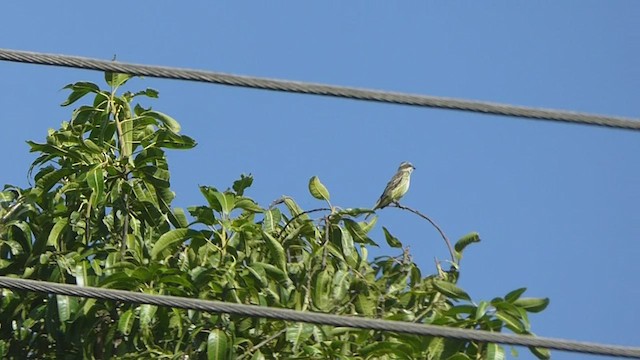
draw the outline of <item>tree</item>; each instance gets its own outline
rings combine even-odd
[[[328,191],[316,176],[309,181],[309,193],[327,206],[304,212],[291,197],[282,197],[265,209],[245,194],[254,179],[244,174],[226,190],[201,185],[204,204],[184,210],[171,205],[174,195],[170,188],[170,174],[164,149],[191,149],[197,142],[181,133],[179,123],[171,117],[135,102],[140,98],[157,98],[157,90],[117,93],[131,77],[125,74],[105,73],[108,90],[84,81],[65,86],[72,92],[62,106],[69,106],[86,97],[94,98],[86,105],[79,106],[58,130],[50,130],[44,143],[27,142],[38,156],[32,165],[34,186],[24,189],[7,184],[0,194],[0,274],[47,281],[232,302],[475,329],[532,334],[527,313],[541,312],[548,304],[548,298],[523,298],[524,287],[489,301],[472,302],[468,294],[457,286],[463,250],[480,239],[474,232],[457,241],[449,270],[438,263],[435,274],[424,276],[400,241],[384,228],[385,239],[390,246],[401,250],[399,255],[368,259],[368,248],[377,244],[368,234],[377,222],[359,220],[371,210],[333,207]],[[198,312],[153,306],[4,290],[0,305],[0,352],[3,358],[157,358],[262,359],[269,358],[404,359],[502,359],[505,350],[499,345],[437,338]],[[540,359],[549,357],[545,349],[531,349]]]

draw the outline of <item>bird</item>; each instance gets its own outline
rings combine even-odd
[[[388,183],[385,188],[382,194],[374,206],[372,210],[381,209],[393,203],[396,203],[405,195],[409,188],[410,184],[410,176],[415,168],[411,163],[405,161],[400,164],[396,173]]]

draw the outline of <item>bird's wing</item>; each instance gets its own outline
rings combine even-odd
[[[374,209],[383,207],[389,205],[391,202],[393,189],[398,187],[402,179],[402,173],[397,173],[388,183],[385,188],[385,189],[374,207]],[[383,199],[389,200],[387,203],[383,204]]]

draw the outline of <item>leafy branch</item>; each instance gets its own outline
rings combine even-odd
[[[243,192],[252,185],[253,177],[243,175],[233,183],[233,190],[219,191],[215,187],[199,186],[206,204],[183,209],[174,207],[166,149],[192,149],[197,142],[182,133],[176,119],[133,101],[159,97],[153,88],[119,95],[115,92],[131,78],[125,74],[106,73],[107,90],[88,82],[77,82],[64,87],[71,91],[63,106],[85,100],[57,130],[50,130],[44,143],[27,142],[38,156],[29,169],[36,171],[33,186],[25,190],[7,185],[0,193],[0,274],[50,281],[293,309],[437,324],[498,332],[508,329],[516,333],[531,335],[529,314],[545,310],[549,299],[523,297],[524,287],[488,301],[475,301],[457,285],[458,269],[445,273],[436,262],[436,274],[423,274],[406,247],[383,226],[385,239],[393,249],[402,248],[402,255],[369,258],[369,247],[378,245],[369,235],[377,220],[357,221],[360,215],[373,212],[369,209],[333,207],[328,190],[316,176],[309,180],[309,193],[328,205],[305,211],[290,197],[281,198],[265,210]],[[505,351],[497,345],[486,346],[462,340],[414,337],[400,334],[375,332],[375,342],[369,330],[292,323],[127,303],[112,303],[107,301],[4,291],[0,305],[0,358],[52,358],[65,354],[80,358],[127,358],[147,355],[164,359],[199,358],[368,358],[496,359]],[[444,238],[453,259],[460,259],[466,246],[480,242],[478,233],[471,233],[458,240],[453,247],[440,227],[429,217],[399,204],[392,205],[427,219]],[[549,356],[541,349],[530,349],[541,360]],[[327,212],[313,221],[309,214]]]

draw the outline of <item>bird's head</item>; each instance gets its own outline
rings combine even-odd
[[[402,162],[399,167],[398,170],[398,172],[407,172],[410,174],[415,168],[411,163],[407,162]]]

